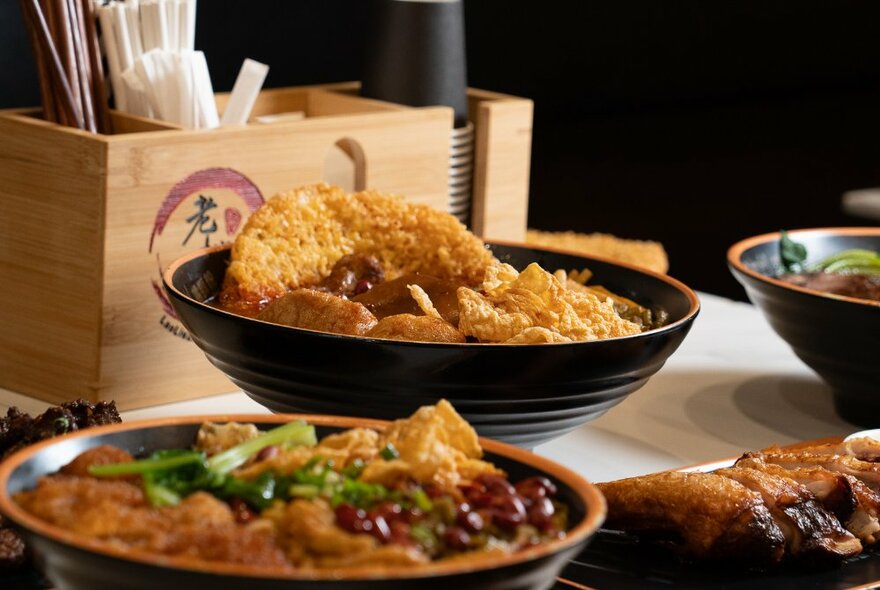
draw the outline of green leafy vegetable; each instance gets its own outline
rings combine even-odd
[[[814,265],[810,265],[810,270],[846,274],[863,274],[880,275],[880,253],[873,251],[862,249],[849,249],[841,252],[827,258]]]
[[[251,456],[255,455],[268,446],[277,445],[302,446],[313,446],[317,442],[314,427],[307,424],[301,420],[297,420],[274,429],[211,457],[208,461],[208,469],[218,473],[228,473],[245,463]]]
[[[828,257],[817,263],[806,265],[807,249],[803,244],[793,241],[787,233],[782,229],[780,243],[780,257],[784,268],[787,273],[810,272],[823,272],[843,274],[857,274],[880,275],[880,252],[863,249],[848,249]]]
[[[197,491],[207,491],[221,498],[238,497],[260,510],[266,507],[281,493],[286,495],[288,486],[279,484],[278,478],[272,472],[265,472],[252,481],[235,478],[230,473],[264,448],[273,445],[295,446],[316,444],[315,428],[301,421],[295,421],[274,429],[207,459],[203,452],[181,449],[159,450],[145,459],[123,463],[90,466],[89,472],[96,477],[113,477],[129,475],[141,475],[146,496],[154,506],[176,505],[184,497]],[[321,484],[330,477],[332,463],[321,467]]]
[[[781,236],[779,245],[780,251],[780,257],[783,267],[787,273],[793,273],[802,272],[803,268],[803,264],[807,257],[807,251],[804,245],[791,239],[789,235],[784,229],[780,231]]]
[[[89,467],[89,473],[97,477],[112,477],[141,474],[178,468],[186,465],[202,463],[206,460],[204,454],[196,451],[179,451],[175,452],[168,451],[155,453],[148,458],[131,462],[99,465],[93,465]]]

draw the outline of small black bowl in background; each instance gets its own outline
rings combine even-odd
[[[299,418],[315,425],[319,438],[342,429],[358,427],[384,428],[384,423],[354,418],[320,416],[254,415],[172,417],[98,427],[57,437],[28,447],[6,459],[0,467],[0,510],[22,533],[45,575],[59,588],[74,590],[112,589],[131,590],[152,590],[163,588],[198,590],[295,590],[402,590],[410,588],[434,589],[515,590],[526,588],[544,589],[551,587],[559,571],[584,548],[605,518],[606,504],[597,488],[573,472],[543,457],[494,441],[480,440],[487,459],[505,470],[513,481],[535,476],[546,476],[557,485],[557,498],[569,507],[569,530],[565,537],[509,555],[490,557],[479,562],[460,560],[414,568],[391,568],[380,571],[272,572],[252,566],[211,562],[196,562],[121,548],[87,538],[49,524],[24,511],[11,500],[15,493],[36,487],[39,477],[51,474],[89,448],[107,443],[139,456],[161,449],[191,447],[199,427],[204,421],[252,423],[266,429]]]
[[[600,415],[645,384],[682,342],[699,310],[698,298],[688,287],[670,277],[603,260],[556,251],[497,244],[490,247],[499,259],[521,269],[535,261],[547,270],[589,268],[594,274],[593,282],[650,307],[661,307],[669,313],[669,325],[633,336],[588,342],[530,345],[422,343],[385,340],[330,334],[272,324],[222,311],[204,302],[217,293],[229,260],[229,246],[196,250],[173,263],[162,276],[176,313],[207,357],[250,397],[274,411],[316,413],[394,419],[409,415],[417,408],[447,398],[481,435],[530,448],[563,434]]]
[[[743,285],[749,298],[763,313],[773,329],[789,344],[797,356],[832,387],[837,412],[845,419],[857,425],[875,427],[880,425],[880,302],[835,295],[798,287],[777,278],[782,272],[779,250],[780,233],[776,232],[749,238],[732,246],[728,253],[728,264],[735,278]],[[808,264],[848,249],[859,248],[880,251],[880,228],[823,228],[788,232],[792,239],[805,245],[808,253]]]

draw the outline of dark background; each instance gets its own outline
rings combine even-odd
[[[465,0],[470,85],[535,99],[530,226],[551,230],[601,231],[664,242],[671,257],[671,274],[700,289],[742,298],[742,292],[725,269],[726,247],[741,237],[782,228],[877,223],[841,213],[840,196],[846,190],[880,185],[880,1],[622,0],[562,2],[518,2],[506,0]],[[369,4],[366,0],[200,0],[197,47],[206,51],[216,90],[228,90],[245,56],[271,64],[268,87],[359,79]],[[23,34],[17,1],[1,0],[0,5],[0,108],[38,104],[32,59]]]

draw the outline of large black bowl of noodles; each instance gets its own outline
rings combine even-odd
[[[662,327],[630,336],[585,342],[540,344],[462,344],[410,342],[331,334],[277,325],[223,311],[210,303],[221,286],[230,255],[229,245],[196,250],[173,263],[162,277],[176,313],[207,358],[254,400],[274,411],[354,415],[382,419],[396,419],[443,398],[449,399],[480,435],[527,447],[546,442],[598,417],[645,384],[681,344],[699,311],[699,300],[692,290],[673,278],[623,264],[564,252],[506,244],[489,244],[494,256],[520,270],[534,261],[547,270],[588,268],[593,274],[591,281],[649,308],[664,310],[669,321]]]
[[[784,339],[798,357],[818,374],[832,388],[836,410],[845,419],[860,426],[877,427],[880,418],[880,301],[837,294],[793,283],[786,279],[780,247],[781,232],[774,232],[745,239],[733,245],[728,252],[728,264],[735,278],[743,285],[749,298],[761,311],[775,332]],[[852,249],[880,252],[880,228],[820,228],[788,232],[791,240],[805,247],[805,266]]]

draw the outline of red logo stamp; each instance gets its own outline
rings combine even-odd
[[[231,241],[247,216],[264,202],[264,198],[255,184],[243,174],[228,168],[212,168],[195,172],[173,186],[159,208],[150,238],[148,252],[156,256],[157,272],[151,279],[153,289],[157,296],[164,313],[159,323],[172,334],[185,339],[190,339],[185,330],[179,323],[169,300],[162,287],[161,274],[166,265],[188,251]]]

